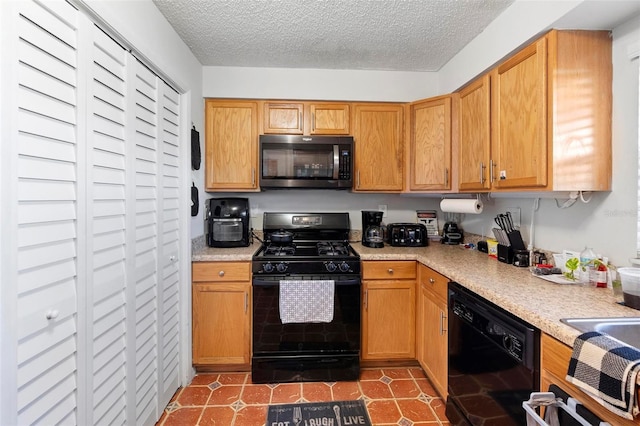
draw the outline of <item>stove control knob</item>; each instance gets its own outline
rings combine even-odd
[[[343,272],[348,272],[350,269],[350,267],[348,263],[346,262],[342,262],[339,266],[340,271]]]
[[[283,262],[282,262],[277,264],[276,268],[279,273],[282,273],[286,271],[289,265]]]
[[[327,271],[332,272],[336,271],[337,267],[337,265],[332,261],[328,261],[330,262],[325,263],[325,268],[326,266]]]
[[[273,272],[274,268],[274,266],[270,263],[269,262],[263,265],[263,271],[267,273],[269,273]]]

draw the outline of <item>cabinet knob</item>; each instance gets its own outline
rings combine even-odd
[[[431,278],[429,278],[429,283],[433,284],[435,283],[435,279]]]
[[[392,268],[389,268],[388,271],[389,274],[393,274],[393,272],[394,272]]]
[[[222,277],[226,274],[225,273],[222,269],[221,272],[220,270],[218,274],[221,278]]]
[[[56,319],[59,315],[59,311],[55,309],[50,309],[52,310],[47,311],[46,316],[45,314],[47,320],[49,320]]]

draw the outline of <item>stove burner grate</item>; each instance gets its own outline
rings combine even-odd
[[[276,244],[270,244],[264,249],[265,254],[270,255],[281,256],[294,255],[296,248],[295,244],[284,245]]]
[[[317,245],[318,254],[322,256],[339,256],[348,255],[349,253],[347,246],[341,242],[318,242]]]

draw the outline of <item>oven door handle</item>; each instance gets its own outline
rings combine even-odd
[[[270,279],[263,279],[255,276],[252,280],[252,286],[270,286],[279,285],[279,280]],[[361,286],[361,278],[347,278],[349,279],[334,280],[335,286]],[[299,279],[298,281],[314,281],[309,279]]]

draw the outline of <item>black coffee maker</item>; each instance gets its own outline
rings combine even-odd
[[[384,247],[384,230],[381,225],[383,216],[383,211],[362,211],[362,244],[367,247],[378,248]]]

